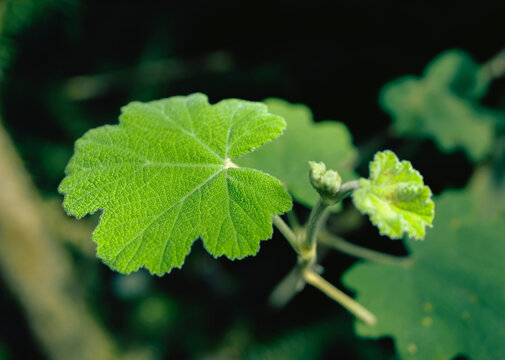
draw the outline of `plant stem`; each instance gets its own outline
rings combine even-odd
[[[314,271],[308,269],[303,274],[305,281],[315,287],[340,304],[355,316],[371,326],[375,325],[377,321],[375,315],[353,299],[335,287]]]
[[[301,268],[297,265],[279,282],[272,292],[269,298],[269,304],[274,308],[281,308],[289,302],[298,292],[302,290],[305,285],[305,281],[303,279],[301,275]]]
[[[297,236],[293,231],[284,221],[279,215],[273,215],[272,218],[273,223],[282,234],[297,253],[299,253],[299,241]]]
[[[306,230],[306,244],[305,244],[308,249],[311,249],[315,247],[317,231],[319,227],[320,223],[325,211],[328,207],[328,204],[320,197],[316,203],[310,214]]]
[[[412,259],[408,257],[401,257],[387,254],[362,247],[351,243],[337,236],[332,234],[325,230],[321,230],[318,234],[318,240],[320,243],[333,248],[354,257],[387,264],[400,265],[404,266],[409,265],[412,261]]]
[[[340,191],[343,195],[340,201],[352,192],[352,191],[357,190],[360,188],[360,179],[356,179],[356,180],[349,181],[342,184]]]
[[[296,233],[301,231],[303,227],[302,227],[298,218],[293,209],[292,210],[286,213],[286,216],[290,226],[293,230]]]

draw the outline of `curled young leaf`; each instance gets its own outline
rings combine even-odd
[[[386,235],[393,239],[400,239],[405,232],[410,238],[421,239],[425,238],[425,226],[431,226],[434,216],[434,204],[431,198],[432,193],[428,186],[424,185],[422,175],[407,161],[399,161],[395,154],[390,151],[377,152],[370,166],[370,174],[369,179],[360,179],[360,188],[352,193],[354,205],[363,213],[368,214],[373,224],[377,226],[382,235]]]

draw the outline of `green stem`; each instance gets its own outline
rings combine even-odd
[[[301,267],[297,265],[279,282],[272,292],[269,298],[269,304],[274,308],[281,308],[287,304],[297,293],[303,289],[305,282],[301,274]]]
[[[299,220],[293,209],[287,213],[286,214],[287,219],[289,223],[289,224],[295,233],[296,233],[300,232],[303,228],[301,225]]]
[[[272,218],[273,223],[286,239],[292,247],[298,254],[300,250],[300,249],[298,237],[297,236],[293,231],[284,221],[279,215],[273,215]]]
[[[332,234],[325,230],[321,230],[318,234],[318,241],[322,244],[354,257],[387,264],[400,265],[404,266],[408,265],[412,262],[412,258],[406,257],[401,257],[387,254],[362,247],[351,243],[337,236]]]
[[[355,316],[371,326],[376,325],[377,319],[374,314],[350,297],[335,287],[314,271],[309,269],[303,272],[303,276],[306,282],[315,287],[324,293],[329,297],[340,304]]]
[[[306,230],[306,244],[307,249],[312,249],[315,247],[317,231],[318,229],[324,214],[329,205],[320,197],[316,203],[310,214]]]
[[[338,202],[342,201],[345,197],[349,195],[354,191],[359,189],[360,187],[360,179],[355,179],[357,180],[354,180],[343,183],[340,189],[340,195],[337,202]]]

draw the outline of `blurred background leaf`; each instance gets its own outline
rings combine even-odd
[[[380,94],[380,103],[383,109],[391,115],[394,121],[393,126],[398,135],[434,138],[441,150],[451,153],[459,148],[464,149],[473,161],[479,161],[490,152],[494,139],[494,128],[505,120],[504,114],[483,107],[477,101],[483,97],[488,87],[490,79],[480,66],[473,61],[468,54],[458,50],[450,50],[441,54],[428,64],[421,79],[411,76],[399,78],[385,85]]]
[[[360,322],[355,323],[357,331],[361,336],[370,337],[394,336],[397,350],[403,359],[451,359],[460,353],[473,359],[497,359],[505,357],[503,338],[505,334],[505,289],[503,283],[505,248],[503,241],[505,222],[501,217],[480,214],[472,198],[464,192],[444,192],[436,201],[436,215],[434,229],[428,231],[424,242],[409,240],[407,244],[411,252],[411,262],[395,265],[360,263],[353,266],[344,276],[344,282],[357,293],[357,300],[377,315],[378,323],[374,326],[367,326]]]

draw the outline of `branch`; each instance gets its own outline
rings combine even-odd
[[[271,307],[277,308],[281,308],[287,304],[295,295],[303,289],[305,285],[305,281],[303,279],[300,266],[295,266],[277,285],[272,292],[269,298],[269,303]]]
[[[48,229],[54,236],[63,242],[69,244],[85,256],[91,258],[95,258],[96,247],[93,241],[91,241],[93,230],[90,222],[83,220],[79,221],[65,214],[62,207],[60,198],[53,198],[55,199],[45,200],[42,205],[43,215]]]
[[[319,243],[340,251],[354,257],[368,260],[382,263],[406,266],[412,262],[412,259],[408,257],[401,257],[387,254],[362,247],[351,243],[337,236],[332,234],[325,230],[321,230],[318,234]]]
[[[306,246],[310,249],[314,248],[316,243],[316,236],[322,219],[325,212],[329,205],[324,201],[321,196],[316,203],[310,214],[307,224],[306,231]]]
[[[335,287],[314,271],[310,270],[306,270],[303,274],[304,280],[324,293],[329,297],[340,304],[355,316],[366,323],[368,325],[372,326],[376,324],[377,320],[374,314],[350,297]]]
[[[293,230],[296,233],[302,232],[304,230],[298,218],[293,209],[290,210],[292,211],[287,212],[286,215],[289,225]]]
[[[46,226],[40,199],[8,135],[0,123],[0,264],[1,274],[13,293],[17,296],[29,323],[37,338],[44,348],[49,358],[59,360],[76,359],[80,360],[103,359],[115,359],[120,358],[119,352],[112,338],[93,317],[84,301],[83,289],[79,288],[80,280],[73,270],[70,256],[52,236]]]
[[[299,242],[298,237],[293,231],[284,221],[279,215],[273,215],[272,218],[272,222],[287,240],[289,243],[298,254],[299,252]]]

